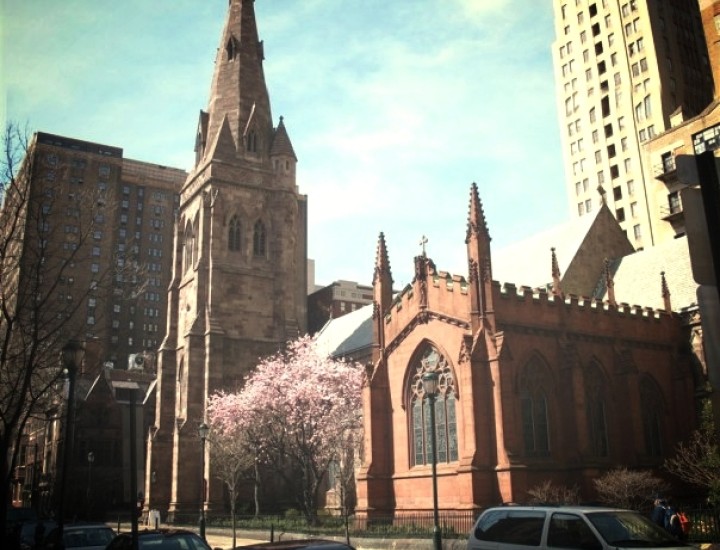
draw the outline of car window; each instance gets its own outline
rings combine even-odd
[[[105,546],[113,540],[114,533],[110,528],[102,527],[85,527],[83,528],[69,529],[64,532],[63,537],[66,548],[73,548],[91,546]]]
[[[613,512],[594,512],[586,514],[588,519],[609,545],[654,546],[666,546],[670,543],[678,544],[666,531],[637,512],[625,511],[617,511]]]
[[[479,540],[498,542],[529,546],[539,546],[541,542],[542,532],[546,514],[542,511],[494,510],[483,514],[477,524],[475,530],[475,537]]]
[[[562,513],[552,513],[550,521],[547,542],[548,547],[581,549],[582,550],[600,550],[602,545],[590,528],[580,516],[574,514]]]

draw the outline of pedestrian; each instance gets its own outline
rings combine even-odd
[[[663,498],[658,497],[654,501],[654,505],[651,516],[651,520],[656,524],[661,527],[665,528],[665,518],[667,503]]]
[[[665,528],[671,535],[680,540],[682,539],[684,535],[681,527],[680,520],[677,510],[674,508],[668,500],[665,510]]]

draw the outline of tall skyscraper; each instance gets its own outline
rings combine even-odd
[[[177,192],[187,173],[182,170],[125,158],[121,148],[37,131],[30,141],[15,187],[10,187],[3,208],[3,231],[8,232],[8,221],[17,215],[23,222],[24,242],[18,265],[5,266],[13,276],[3,280],[4,300],[18,299],[18,316],[24,316],[23,310],[52,334],[57,333],[60,347],[68,337],[83,340],[88,348],[87,368],[96,369],[103,364],[127,369],[129,356],[157,349],[165,329],[166,289],[170,280],[171,257],[167,252],[172,239],[174,217],[179,197]],[[7,254],[2,258],[7,262],[12,256]]]
[[[652,246],[662,238],[653,228],[661,213],[651,199],[647,184],[653,177],[644,161],[643,144],[671,126],[671,117],[681,115],[686,119],[700,113],[712,100],[712,78],[697,0],[554,0],[556,40],[553,45],[553,53],[561,136],[566,173],[566,188],[572,215],[582,216],[598,208],[600,201],[605,200],[636,249]]]
[[[196,162],[181,190],[174,250],[173,274],[169,289],[166,336],[159,349],[158,363],[156,423],[148,444],[147,505],[177,519],[196,513],[200,502],[209,502],[211,508],[221,505],[222,489],[208,456],[202,456],[197,426],[205,420],[207,398],[219,389],[234,390],[260,358],[276,352],[284,343],[306,332],[307,250],[306,197],[297,191],[295,170],[297,160],[282,118],[274,128],[263,70],[263,47],[259,42],[253,0],[231,0],[215,63],[207,112],[201,111],[195,142]],[[209,487],[201,493],[202,484],[187,482],[198,479],[204,464],[203,478]]]

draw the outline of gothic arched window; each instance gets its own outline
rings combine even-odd
[[[606,404],[605,389],[607,385],[601,370],[596,363],[592,363],[584,370],[584,383],[586,411],[590,444],[590,452],[595,456],[604,457],[608,456],[608,439],[606,417]]]
[[[253,252],[255,256],[266,256],[266,230],[265,226],[262,221],[257,221],[254,226],[253,245]]]
[[[523,442],[525,452],[529,455],[543,456],[549,454],[549,430],[547,396],[550,383],[545,365],[538,358],[534,358],[524,367],[520,381],[520,396]]]
[[[236,215],[231,218],[229,225],[228,238],[228,249],[231,251],[241,251],[241,230],[240,221],[237,215]]]
[[[254,130],[250,130],[246,137],[246,148],[248,152],[256,153],[258,149],[257,145],[258,141],[257,134]]]
[[[189,222],[186,226],[184,237],[183,262],[183,271],[187,271],[192,267],[193,263],[194,238],[194,234],[192,226]]]
[[[458,451],[456,409],[456,396],[452,371],[445,358],[433,347],[428,345],[411,366],[412,372],[412,379],[409,385],[409,400],[411,439],[413,446],[411,458],[413,465],[423,465],[432,463],[432,453],[430,417],[430,400],[425,398],[422,377],[426,372],[435,371],[439,374],[438,391],[435,401],[435,429],[437,448],[437,463],[444,463],[458,461]]]
[[[661,399],[661,392],[658,386],[649,376],[645,376],[640,382],[639,390],[645,449],[646,454],[653,457],[658,457],[662,455],[662,427],[663,405]]]

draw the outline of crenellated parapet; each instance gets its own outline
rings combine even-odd
[[[616,303],[572,294],[558,295],[543,288],[534,288],[506,283],[493,282],[493,289],[496,296],[496,313],[499,326],[505,328],[516,326],[530,327],[536,325],[551,329],[603,334],[607,336],[630,337],[635,334],[647,333],[647,323],[655,324],[652,333],[657,334],[668,334],[676,332],[679,326],[677,314],[663,310],[625,303]]]

